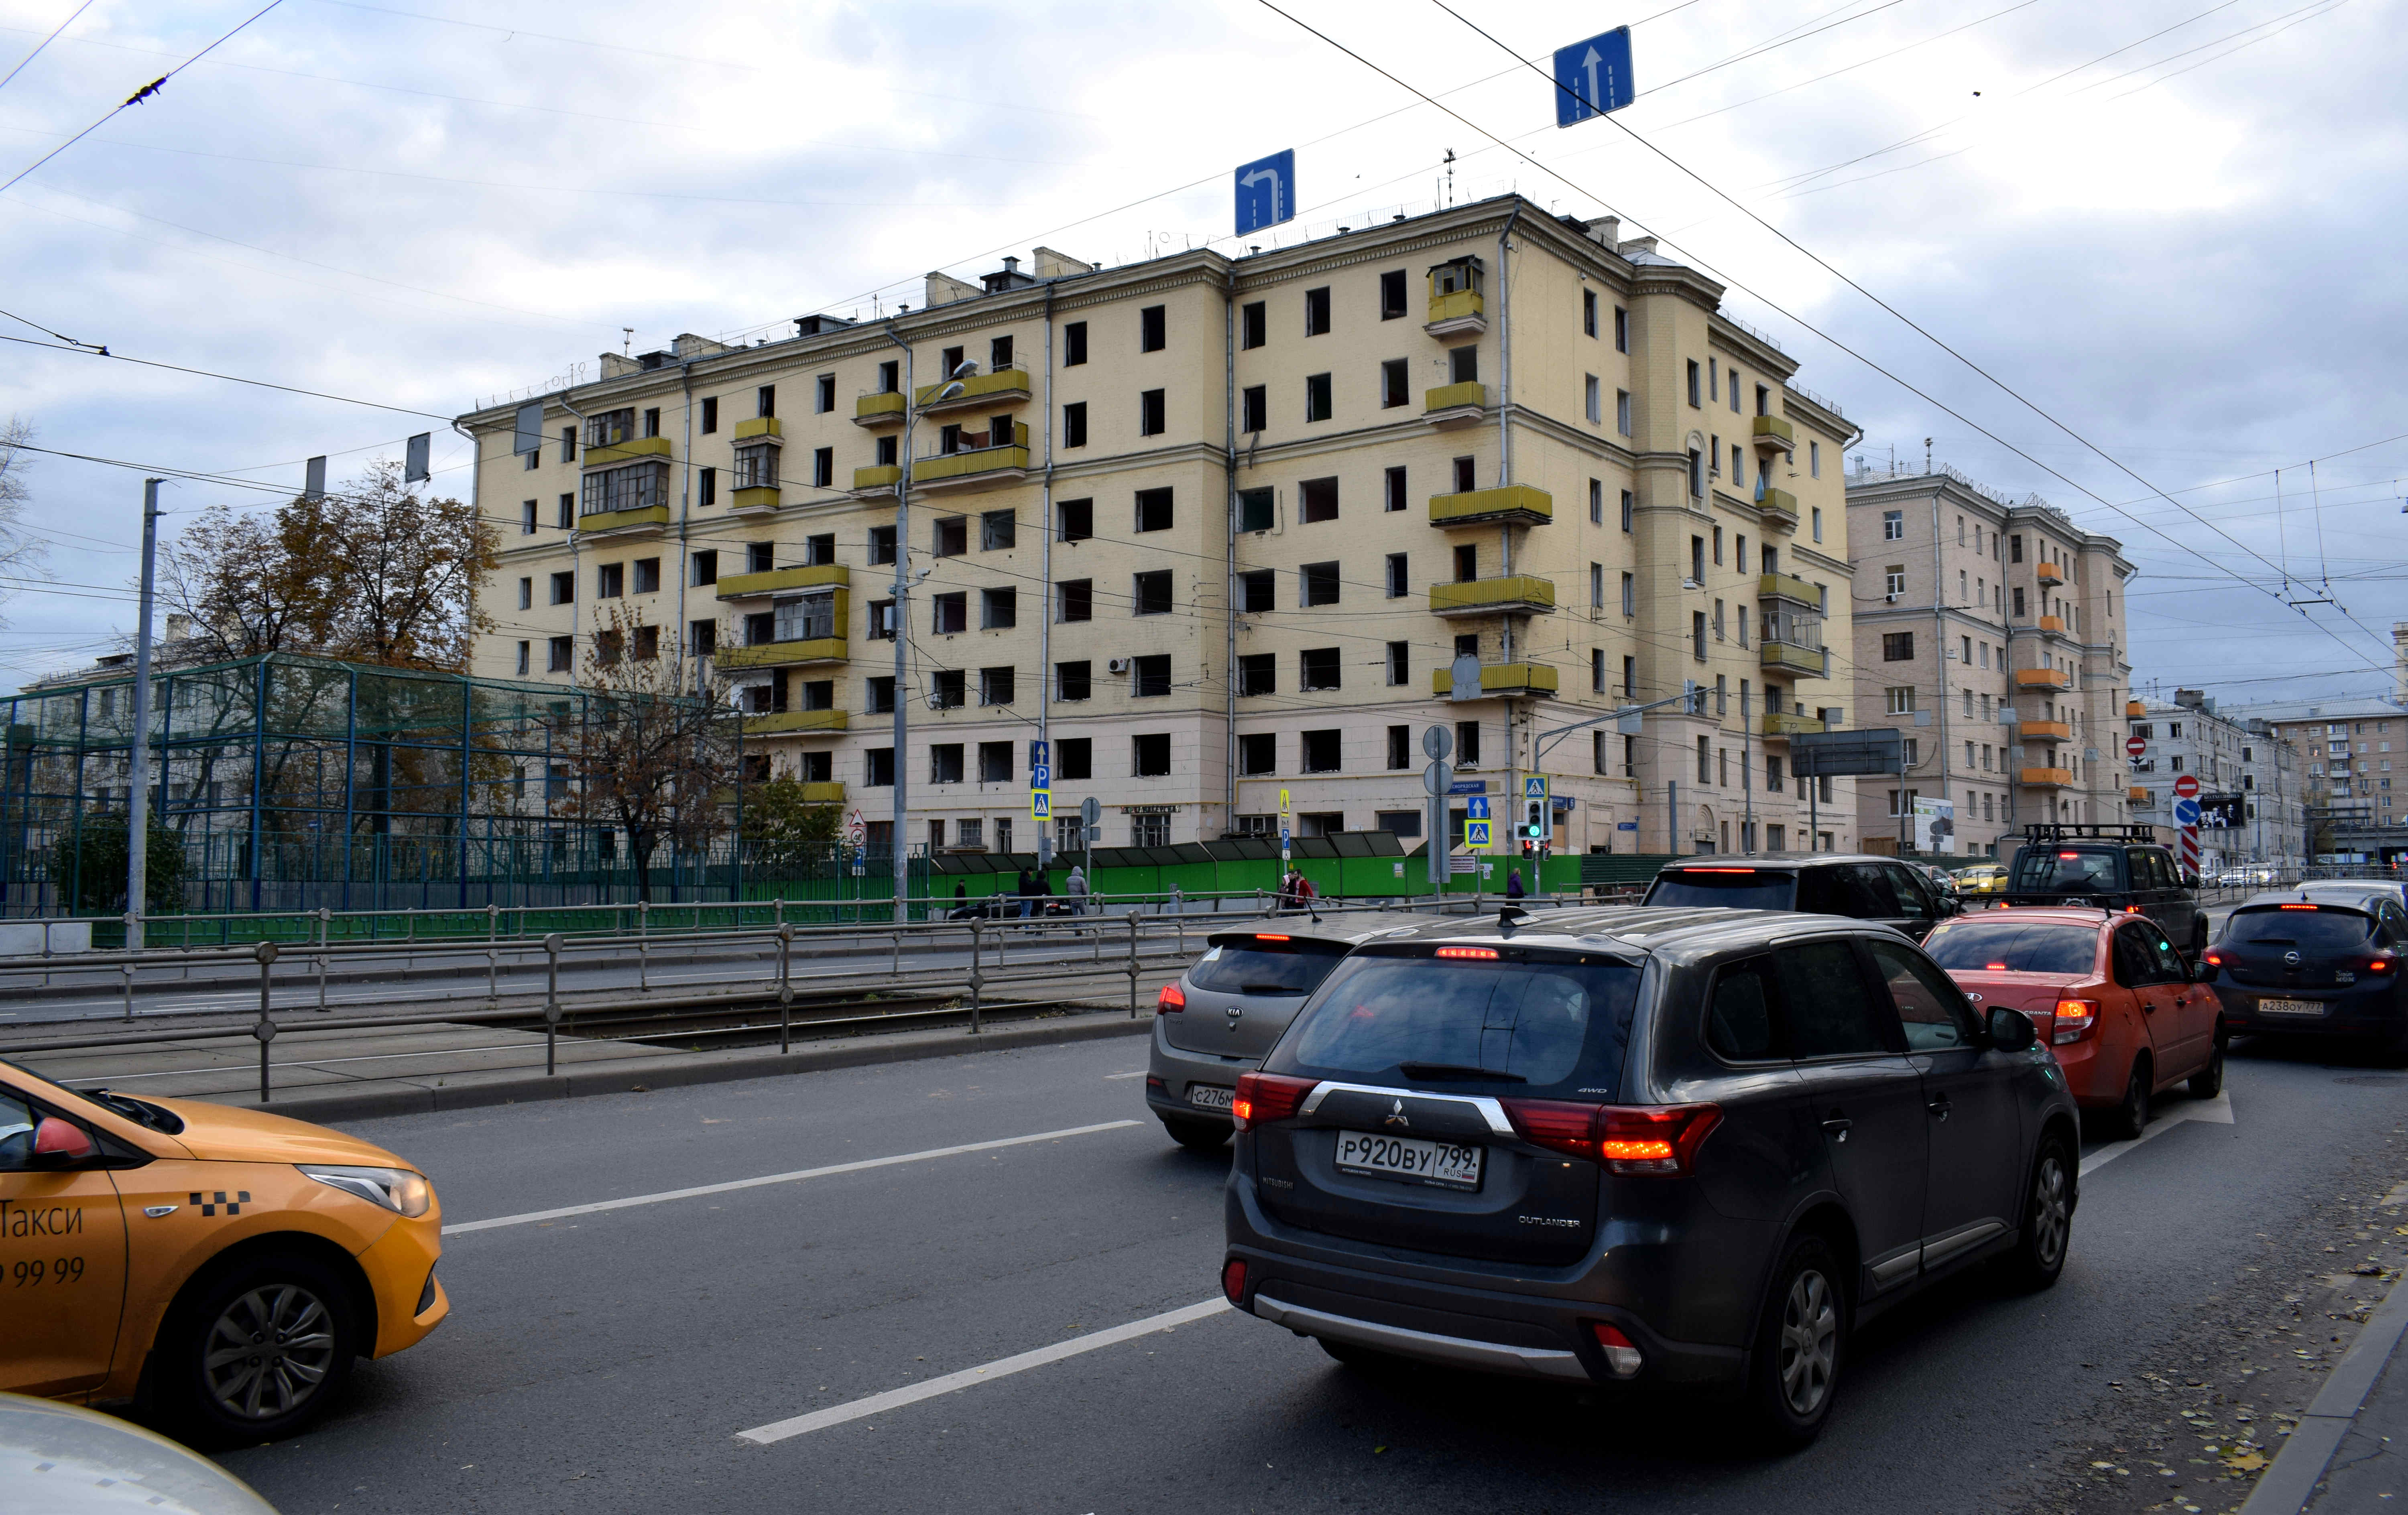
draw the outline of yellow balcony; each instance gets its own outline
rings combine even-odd
[[[1788,421],[1781,417],[1763,415],[1753,418],[1753,441],[1758,449],[1784,450],[1794,450],[1795,430]]]
[[[1555,607],[1555,583],[1550,579],[1526,575],[1430,585],[1429,607],[1431,613],[1444,618],[1507,613],[1552,613]]]
[[[1026,400],[1030,394],[1030,376],[1025,369],[1006,368],[961,379],[962,393],[940,399],[935,397],[945,382],[923,386],[916,391],[916,403],[925,415],[993,404]]]
[[[1466,381],[1429,389],[1426,394],[1425,420],[1433,426],[1443,429],[1477,423],[1482,420],[1487,402],[1487,386],[1477,381]]]
[[[1817,586],[1796,577],[1776,572],[1763,574],[1759,579],[1758,598],[1785,599],[1818,610],[1823,607],[1824,597]]]
[[[1826,723],[1819,719],[1788,712],[1768,712],[1763,718],[1762,735],[1769,738],[1825,733]]]
[[[1765,487],[1756,504],[1767,519],[1768,525],[1784,529],[1794,529],[1799,520],[1799,503],[1794,493],[1778,488]]]
[[[781,502],[781,492],[777,486],[738,488],[731,493],[731,508],[737,514],[764,513],[776,510]]]
[[[669,520],[669,508],[665,505],[625,510],[586,513],[578,519],[578,531],[586,536],[619,532],[635,533],[655,531],[666,526]]]
[[[2125,713],[2128,719],[2144,719],[2148,713],[2144,702],[2130,700],[2126,703]]]
[[[2128,801],[2137,807],[2146,808],[2153,803],[2152,792],[2145,787],[2130,785],[2128,789]]]
[[[899,465],[881,465],[856,468],[853,472],[853,492],[858,494],[872,494],[892,492],[902,476]]]
[[[846,638],[839,636],[753,644],[749,646],[721,648],[713,656],[721,671],[787,667],[847,661],[848,651]]]
[[[1484,697],[1498,697],[1532,695],[1554,696],[1558,689],[1557,670],[1551,665],[1522,663],[1498,665],[1484,665],[1481,671],[1481,690]],[[1453,689],[1452,671],[1446,666],[1432,669],[1433,694],[1440,698],[1450,697]]]
[[[2074,783],[2073,777],[2070,770],[2052,767],[2023,767],[2018,772],[2019,782],[2027,787],[2044,788],[2070,788]]]
[[[2074,682],[2073,675],[2070,672],[2049,668],[2024,668],[2014,670],[2014,683],[2017,689],[2044,689],[2071,690]]]
[[[2071,723],[2052,721],[2026,721],[2018,723],[2017,732],[2019,737],[2028,740],[2050,740],[2064,741],[2071,739]]]
[[[898,392],[860,395],[857,399],[854,423],[872,428],[902,424],[906,418],[905,395]]]
[[[773,417],[757,417],[738,422],[732,436],[737,444],[769,439],[782,441],[782,433],[780,419]]]
[[[915,460],[912,468],[912,483],[931,491],[981,489],[1016,482],[1025,477],[1028,462],[1028,449],[1023,445],[973,450]]]
[[[2062,585],[2065,581],[2064,573],[2058,565],[2049,563],[2042,563],[2035,565],[2035,577],[2041,584]]]
[[[806,781],[802,785],[802,797],[805,803],[818,805],[843,805],[846,795],[846,785],[841,781]]]
[[[618,443],[586,448],[581,464],[585,468],[597,468],[652,457],[668,458],[672,450],[670,440],[666,436],[625,439]]]
[[[829,586],[849,587],[849,568],[841,565],[820,565],[721,577],[715,587],[720,600],[766,595],[790,591]]]
[[[2037,620],[2038,629],[2045,633],[2063,634],[2066,630],[2064,619],[2055,616],[2041,616]]]
[[[1483,294],[1477,290],[1462,289],[1449,293],[1432,294],[1428,302],[1426,330],[1432,336],[1477,336],[1488,330]]]
[[[1532,486],[1516,484],[1497,488],[1432,496],[1430,503],[1431,524],[1446,528],[1512,522],[1539,526],[1553,522],[1552,495]]]
[[[743,731],[746,736],[807,735],[839,733],[848,729],[848,712],[838,709],[792,711],[749,716],[743,721]]]
[[[1807,678],[1824,678],[1828,676],[1828,654],[1827,650],[1774,640],[1765,640],[1760,645],[1760,665],[1765,670],[1789,673]]]

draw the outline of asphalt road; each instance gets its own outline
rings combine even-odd
[[[452,1227],[442,1270],[455,1314],[427,1343],[358,1372],[342,1406],[310,1434],[222,1458],[283,1510],[877,1511],[1444,1510],[1915,1511],[1991,1507],[2049,1457],[2063,1424],[2169,1345],[2274,1236],[2300,1226],[2357,1154],[2380,1146],[2408,1106],[2403,1080],[2300,1059],[2235,1059],[2222,1105],[2173,1098],[2140,1145],[2091,1151],[2067,1275],[2049,1293],[2009,1297],[1977,1274],[1884,1320],[1862,1336],[1836,1419],[1811,1451],[1772,1462],[1737,1452],[1719,1411],[1684,1403],[1639,1411],[1546,1388],[1426,1371],[1365,1379],[1268,1323],[1214,1308],[1226,1160],[1174,1148],[1142,1108],[1138,1045],[1109,1042],[352,1125],[427,1168]],[[1193,1307],[1175,1327],[1096,1345],[1095,1334]],[[959,1372],[968,1385],[897,1406],[871,1400]],[[673,1199],[661,1192],[908,1158]],[[1014,1373],[1009,1358],[1064,1346],[1082,1349]],[[633,1199],[642,1202],[531,1220],[531,1213]]]

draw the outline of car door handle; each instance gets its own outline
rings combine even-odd
[[[2154,1003],[2145,1000],[2142,1003],[2144,1013],[2152,1015],[2156,1012],[2157,1007]]]
[[[1942,1121],[1946,1120],[1952,1108],[1949,1099],[1943,1095],[1928,1103],[1927,1108],[1928,1111]]]
[[[1822,1122],[1822,1128],[1826,1133],[1833,1136],[1837,1141],[1844,1143],[1853,1124],[1852,1121],[1842,1117],[1835,1116]]]

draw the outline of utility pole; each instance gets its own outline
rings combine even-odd
[[[143,915],[147,906],[147,837],[149,815],[149,767],[148,735],[150,694],[151,631],[154,599],[156,527],[160,478],[145,479],[142,530],[140,585],[129,773],[127,904],[126,949],[133,951],[142,948]]]

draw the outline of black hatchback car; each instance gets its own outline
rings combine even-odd
[[[2372,1039],[2408,1050],[2408,991],[2401,990],[2402,952],[2408,950],[2408,913],[2403,913],[2395,888],[2377,884],[2358,892],[2329,886],[2257,894],[2231,912],[2215,945],[2205,955],[2227,1029],[2235,1034],[2309,1035]]]
[[[1317,1340],[1350,1365],[1402,1358],[1575,1384],[1737,1391],[1774,1445],[1810,1440],[1827,1419],[1855,1325],[1939,1277],[2000,1257],[2030,1287],[2052,1283],[2064,1264],[2076,1195],[2077,1114],[2057,1065],[2019,1011],[1981,1016],[1919,947],[1883,926],[1798,914],[1624,908],[1454,922],[1362,945],[1326,979],[1234,1099],[1240,1135],[1226,1205],[1225,1293],[1236,1307]]]
[[[1960,912],[1961,907],[1953,895],[1942,893],[1926,874],[1896,860],[1869,855],[1817,853],[1794,855],[1702,856],[1664,865],[1641,903],[1649,906],[1723,908],[1835,915],[1882,922],[1919,940],[1942,919]]]

